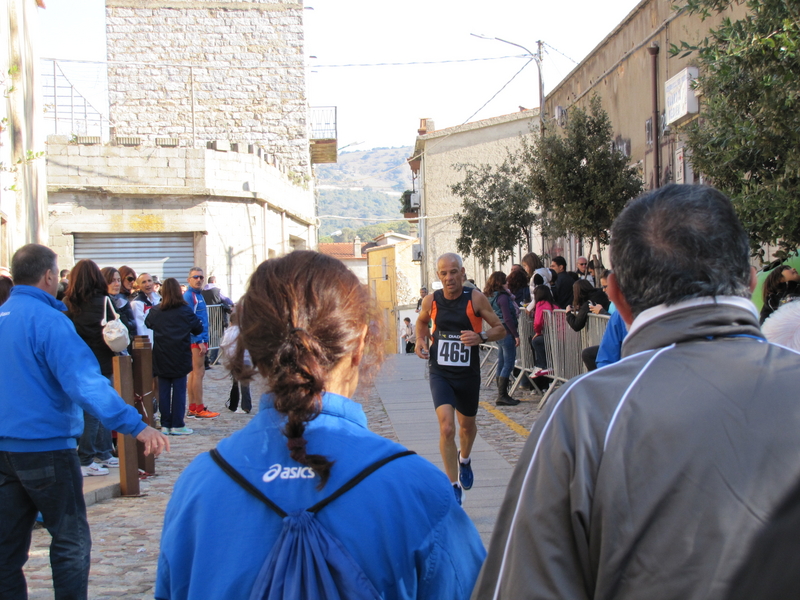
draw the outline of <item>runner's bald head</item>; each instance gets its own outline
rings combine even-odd
[[[456,261],[458,268],[463,268],[463,263],[462,259],[459,254],[453,253],[445,253],[440,256],[437,260],[437,265],[444,261],[449,262]]]

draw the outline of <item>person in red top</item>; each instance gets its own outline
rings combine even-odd
[[[550,289],[546,286],[539,286],[534,290],[533,301],[528,307],[533,307],[534,313],[534,336],[531,340],[531,345],[534,352],[534,365],[540,369],[534,376],[535,377],[550,374],[547,372],[547,362],[546,349],[544,337],[544,311],[552,311],[556,309]]]

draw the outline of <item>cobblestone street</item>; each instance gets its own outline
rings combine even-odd
[[[93,541],[89,596],[93,600],[109,598],[152,598],[155,580],[163,515],[175,481],[181,472],[197,454],[210,450],[223,438],[244,426],[253,416],[245,414],[234,414],[224,407],[231,383],[220,366],[206,373],[205,384],[205,399],[211,409],[222,413],[218,419],[206,421],[187,419],[187,426],[195,429],[195,434],[187,437],[171,436],[172,451],[158,459],[156,464],[158,475],[141,481],[142,496],[135,498],[115,498],[94,504],[87,509]],[[495,390],[481,387],[481,405],[478,415],[479,433],[508,463],[514,465],[525,440],[522,429],[529,430],[537,415],[537,395],[515,407],[494,407]],[[53,599],[48,553],[50,537],[45,529],[36,529],[33,533],[30,557],[25,569],[31,600]],[[358,390],[357,399],[364,407],[371,430],[396,441],[397,435],[375,387]],[[257,412],[257,400],[263,391],[263,386],[256,382],[252,387],[254,406],[253,413]],[[514,396],[524,400],[530,394],[517,391]],[[391,370],[385,370],[380,377],[391,377]],[[428,418],[436,420],[432,406]],[[414,361],[414,357],[402,357]]]

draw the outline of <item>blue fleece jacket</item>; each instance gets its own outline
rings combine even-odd
[[[202,290],[196,290],[190,286],[183,296],[185,300],[194,313],[201,321],[203,325],[203,332],[198,335],[191,334],[191,344],[204,343],[209,343],[209,326],[207,306],[202,294]]]
[[[452,487],[443,472],[421,457],[414,455],[393,460],[321,510],[316,517],[346,548],[385,600],[436,599],[467,600],[486,554],[476,529],[461,507],[456,504]],[[282,528],[282,519],[232,480],[206,453],[197,457],[178,479],[165,515],[155,594],[156,599],[247,598],[258,574]],[[281,428],[286,419],[273,408],[270,395],[262,398],[260,413],[244,428],[218,444],[221,455],[250,482],[288,513],[306,509],[330,494],[372,462],[404,450],[402,446],[368,431],[366,417],[359,404],[330,392],[323,397],[323,412],[306,427],[307,453],[324,455],[335,461],[329,481],[320,493],[315,489],[320,479],[291,459]]]
[[[72,323],[63,312],[67,306],[36,286],[18,285],[12,289],[10,298],[0,308],[0,362],[4,375],[3,384],[0,388],[0,450],[12,452],[38,452],[76,448],[76,439],[83,433],[83,409],[96,416],[108,429],[135,436],[146,427],[136,409],[123,401],[100,371],[97,359],[84,341],[78,336]]]
[[[619,361],[621,356],[621,346],[627,333],[627,327],[619,312],[615,310],[611,315],[599,347],[596,362],[598,368],[614,363]]]

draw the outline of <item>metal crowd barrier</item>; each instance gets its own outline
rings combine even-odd
[[[513,394],[526,375],[534,372],[539,369],[534,366],[534,353],[529,341],[533,336],[533,321],[528,312],[521,307],[518,319],[518,331],[520,338],[520,343],[516,355],[515,368],[519,370],[518,374],[508,394]]]
[[[550,394],[561,384],[585,372],[586,368],[582,361],[581,354],[584,349],[600,344],[609,319],[609,315],[596,315],[591,312],[588,316],[586,325],[580,332],[575,332],[568,324],[565,310],[560,309],[550,312],[544,312],[544,333],[548,368],[553,372],[549,377],[554,381],[540,402],[539,409],[543,407]]]
[[[227,315],[222,304],[218,305],[207,305],[209,328],[209,350],[218,350],[224,333],[224,330],[228,323]]]

